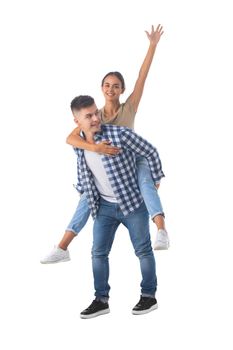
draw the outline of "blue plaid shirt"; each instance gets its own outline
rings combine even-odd
[[[139,188],[137,179],[136,156],[140,155],[146,158],[149,164],[154,183],[159,182],[164,175],[162,168],[160,159],[157,150],[147,141],[130,129],[129,128],[113,125],[106,124],[101,126],[101,131],[94,135],[96,143],[106,140],[110,140],[112,145],[121,148],[122,152],[116,156],[102,156],[102,161],[117,201],[122,211],[125,216],[137,209],[141,204],[143,200]],[[92,173],[86,163],[83,149],[74,148],[77,155],[78,178],[76,188],[81,193],[86,192],[88,203],[91,210],[92,217],[95,218],[98,212],[100,195],[95,185]]]

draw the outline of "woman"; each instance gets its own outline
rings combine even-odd
[[[158,43],[163,32],[163,27],[159,24],[155,31],[153,25],[150,33],[146,31],[150,44],[146,55],[139,72],[133,91],[124,103],[120,103],[120,96],[125,92],[125,84],[123,76],[118,72],[111,72],[105,75],[101,83],[102,90],[105,100],[105,105],[100,111],[100,115],[102,123],[106,123],[129,127],[133,129],[135,116],[143,93],[144,86],[154,55]],[[157,191],[159,184],[154,185],[146,158],[138,157],[137,161],[138,177],[138,181],[141,193],[150,215],[157,228],[156,240],[154,244],[154,249],[168,249],[169,245],[169,241],[164,222],[164,216],[162,206]],[[52,263],[66,261],[70,260],[69,252],[67,249],[70,243],[73,239],[81,230],[85,225],[90,214],[85,195],[82,195],[75,213],[70,223],[67,228],[63,237],[58,246],[53,249],[48,255],[41,260],[41,263]],[[84,149],[108,155],[115,155],[119,152],[118,148],[112,146],[108,140],[95,145],[87,143],[80,135],[80,130],[77,126],[67,138],[67,143],[75,147]]]

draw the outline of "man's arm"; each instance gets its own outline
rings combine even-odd
[[[129,128],[125,128],[121,133],[121,138],[122,146],[123,150],[124,148],[129,150],[134,153],[136,153],[146,158],[148,161],[151,171],[152,177],[154,181],[157,185],[160,181],[163,176],[164,178],[164,174],[162,170],[162,165],[160,160],[159,155],[155,147],[146,140],[139,135],[134,132],[130,129]]]
[[[83,149],[102,154],[109,155],[116,155],[119,153],[120,149],[111,145],[111,141],[107,141],[107,140],[101,142],[97,144],[93,144],[89,143],[80,136],[80,131],[82,130],[78,127],[76,127],[69,135],[66,139],[66,143],[71,145],[76,148]]]
[[[134,89],[130,96],[127,99],[133,107],[135,112],[136,112],[142,96],[145,83],[151,64],[154,56],[157,45],[163,33],[163,27],[159,24],[156,29],[155,31],[153,25],[150,33],[146,31],[147,36],[150,42],[149,47],[141,67],[139,73],[137,80],[135,84]]]

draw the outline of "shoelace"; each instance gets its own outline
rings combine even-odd
[[[141,297],[137,305],[137,306],[141,306],[147,304],[148,302],[150,300],[145,297]]]
[[[94,310],[96,306],[99,302],[95,300],[94,300],[91,305],[87,308],[88,312],[90,309],[90,311]]]
[[[141,297],[137,305],[135,306],[142,307],[147,307],[145,306],[150,305],[151,301],[151,298],[141,296]]]

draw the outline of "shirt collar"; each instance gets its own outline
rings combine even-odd
[[[101,125],[101,130],[94,135],[94,140],[97,141],[101,141],[103,136],[103,125]],[[82,133],[80,133],[83,138],[85,139],[85,135],[83,131],[80,132]]]

